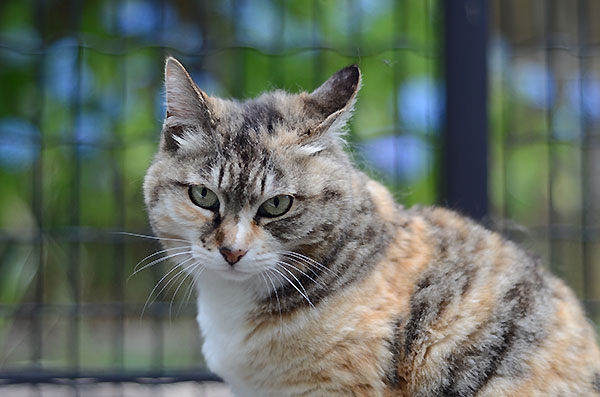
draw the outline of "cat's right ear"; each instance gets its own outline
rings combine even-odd
[[[357,94],[361,85],[361,72],[357,65],[351,65],[338,71],[318,88],[304,98],[304,106],[314,125],[310,126],[301,138],[302,142],[309,145],[313,148],[322,148],[328,145],[328,142],[340,140],[344,128],[352,113]]]
[[[173,57],[167,57],[165,68],[166,114],[161,141],[161,148],[170,151],[177,151],[185,139],[185,134],[193,134],[199,128],[207,132],[212,128],[214,123],[209,104],[209,98],[193,81],[189,74],[181,63]]]

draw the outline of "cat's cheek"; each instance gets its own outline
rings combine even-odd
[[[173,223],[173,219],[169,216],[159,211],[153,210],[150,214],[149,219],[150,217],[150,222],[152,227],[155,231],[159,231],[169,227]]]
[[[156,208],[152,210],[150,217],[150,221],[152,228],[157,235],[161,237],[171,238],[178,239],[187,239],[187,236],[184,234],[185,230],[178,226],[178,224],[169,214],[164,208]]]
[[[278,250],[284,249],[282,246],[277,239],[273,237],[270,233],[266,231],[261,229],[259,237],[253,242],[253,247],[258,256],[269,255]]]
[[[214,215],[213,211],[202,209],[194,205],[173,200],[169,204],[168,209],[174,220],[180,225],[192,228],[196,228],[201,225],[211,222]]]

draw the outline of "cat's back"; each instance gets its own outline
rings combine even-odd
[[[519,395],[583,396],[600,394],[600,358],[593,330],[574,295],[564,284],[545,269],[539,260],[497,234],[449,210],[431,207],[416,207],[407,211],[413,223],[424,224],[423,244],[430,247],[430,262],[416,278],[409,301],[409,310],[399,322],[396,337],[398,360],[397,387],[414,396]]]

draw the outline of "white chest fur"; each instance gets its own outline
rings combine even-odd
[[[261,349],[256,339],[247,339],[249,333],[246,318],[258,296],[254,285],[225,280],[217,275],[203,275],[199,283],[198,314],[197,318],[204,340],[202,351],[209,367],[212,371],[221,376],[232,388],[237,395],[243,396],[264,395],[247,383],[244,375],[255,370],[248,367],[248,363],[252,361],[254,352]],[[261,374],[253,372],[253,378],[260,378]],[[264,378],[265,382],[269,375],[265,372]]]

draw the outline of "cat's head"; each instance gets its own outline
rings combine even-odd
[[[268,92],[254,99],[240,102],[211,97],[199,89],[181,64],[173,58],[167,58],[165,76],[167,108],[158,152],[146,175],[144,183],[145,200],[154,232],[162,239],[167,248],[186,247],[172,252],[189,252],[178,257],[182,267],[194,271],[204,267],[204,271],[217,273],[228,279],[246,280],[276,266],[280,260],[302,269],[310,266],[310,261],[294,253],[316,259],[327,249],[327,243],[336,240],[347,222],[352,190],[350,176],[353,171],[343,148],[342,131],[350,115],[361,81],[358,66],[349,66],[337,72],[312,93],[291,94],[281,91]]]

